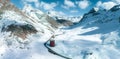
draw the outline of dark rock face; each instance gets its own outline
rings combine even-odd
[[[66,20],[57,20],[57,22],[61,23],[68,22]]]
[[[58,24],[59,23],[65,26],[69,26],[73,25],[73,22],[72,22],[68,20],[62,19],[58,19],[56,16],[56,20]]]
[[[28,34],[36,33],[37,31],[32,25],[28,24],[21,25],[12,24],[10,25],[6,26],[8,27],[4,27],[2,28],[2,32],[6,32],[5,31],[9,32],[9,30],[12,34],[21,38],[24,39],[26,38]]]
[[[69,26],[74,24],[72,22],[67,20],[60,19],[55,21],[57,21],[57,22],[64,25],[65,26]]]

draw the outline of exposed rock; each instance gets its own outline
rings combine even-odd
[[[73,22],[72,22],[68,20],[62,19],[58,19],[56,16],[56,21],[61,24],[65,26],[69,26],[73,25]]]
[[[7,32],[11,31],[12,34],[19,37],[23,39],[26,39],[27,37],[27,35],[32,34],[37,32],[37,31],[32,25],[28,24],[20,25],[12,24],[6,27],[3,27],[2,30],[2,32],[8,31]]]

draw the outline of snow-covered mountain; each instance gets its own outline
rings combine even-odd
[[[64,19],[56,17],[55,16],[55,20],[62,25],[66,26],[70,26],[74,25],[74,22],[73,22],[69,20]]]
[[[80,57],[79,55],[79,58],[88,59],[119,59],[120,53],[118,52],[120,49],[119,50],[120,46],[120,30],[119,32],[120,28],[120,5],[117,5],[115,6],[109,10],[99,10],[97,9],[96,11],[96,8],[94,8],[84,15],[80,22],[79,23],[79,24],[72,26],[72,29],[67,31],[69,31],[72,32],[79,34],[79,36],[78,36],[74,34],[75,37],[71,37],[72,39],[70,40],[75,39],[79,39],[77,38],[85,40],[88,39],[88,41],[97,41],[97,39],[99,43],[100,41],[101,46],[100,46],[96,44],[98,46],[90,45],[88,45],[88,50],[85,50],[82,46],[82,48],[78,47],[80,48],[76,48],[79,50],[83,48],[87,53],[87,51],[94,53],[93,54],[88,56],[88,54],[86,57],[86,54],[82,53],[84,54],[80,54],[85,56],[84,57]],[[101,57],[99,56],[104,55]],[[70,54],[70,55],[74,56],[71,54]],[[77,31],[78,30],[79,30],[79,32]],[[76,32],[73,31],[76,31],[78,32]],[[77,42],[76,43],[78,46]],[[75,52],[70,52],[73,53]],[[76,55],[75,58],[77,57]],[[79,45],[81,45],[80,43]],[[93,47],[91,46],[95,46]],[[76,51],[76,49],[74,50]],[[78,53],[74,53],[76,54]]]
[[[49,56],[52,57],[52,56],[57,57],[55,56],[50,54],[44,46],[45,45],[43,45],[45,41],[47,41],[59,26],[59,24],[51,17],[50,17],[41,11],[37,9],[27,6],[24,7],[22,11],[17,8],[8,0],[0,0],[0,36],[1,34],[0,43],[0,59],[37,59],[35,58],[39,56],[36,56],[37,54],[40,55],[40,58],[44,59],[44,56]],[[40,54],[38,54],[38,53],[37,49],[41,49],[38,51],[42,53]],[[46,55],[45,54],[42,58],[43,53],[46,53]],[[40,46],[35,46],[38,45]],[[41,52],[42,51],[44,52]],[[27,55],[29,56],[26,56]]]
[[[9,0],[1,0],[0,5],[1,3],[0,12],[0,29],[1,33],[0,36],[1,34],[4,38],[4,36],[7,37],[2,39],[5,40],[9,40],[7,41],[11,40],[12,41],[7,43],[11,45],[22,43],[29,42],[33,39],[31,38],[32,39],[27,39],[30,37],[34,37],[38,35],[40,36],[41,34],[41,36],[47,33],[48,35],[54,33],[54,32],[59,26],[59,24],[51,17],[50,17],[41,11],[33,8],[28,5],[23,8],[23,11],[22,11],[17,8],[11,3],[10,2]],[[16,43],[13,42],[15,41]]]
[[[48,15],[56,19],[57,16],[58,19],[62,19],[70,21],[76,23],[80,21],[82,17],[83,16],[71,16],[61,15],[61,14],[54,11],[50,11],[46,13],[48,14],[46,15]]]
[[[109,10],[105,10],[97,8],[94,8],[87,13],[82,17],[69,17],[53,16],[49,16],[49,14],[47,14],[38,9],[36,9],[29,5],[29,4],[24,6],[23,10],[20,10],[13,5],[9,0],[0,0],[0,45],[0,59],[49,59],[64,59],[56,55],[54,55],[48,52],[47,48],[44,46],[44,42],[45,42],[50,39],[52,35],[56,37],[52,38],[55,40],[55,47],[51,47],[49,46],[49,42],[47,43],[50,48],[56,52],[64,56],[74,59],[119,59],[120,53],[120,9],[120,5],[117,5],[112,8]],[[63,26],[67,25],[68,27],[58,28],[62,25]],[[74,22],[77,23],[74,26]],[[78,23],[75,22],[80,22]],[[71,25],[73,26],[68,26]]]
[[[119,59],[120,53],[120,30],[119,32],[120,28],[120,5],[117,5],[115,6],[109,10],[105,10],[97,8],[94,8],[84,15],[80,22],[79,23],[68,28],[62,29],[63,32],[64,30],[64,34],[58,36],[54,39],[57,41],[56,45],[58,45],[54,48],[50,48],[62,55],[73,59]]]
[[[96,11],[94,7],[90,12],[89,12],[85,14],[80,22],[80,25],[83,26],[84,30],[86,28],[96,27],[96,29],[92,31],[82,34],[84,35],[88,35],[101,34],[102,35],[101,38],[103,40],[103,44],[111,43],[110,44],[112,43],[116,45],[115,46],[119,45],[119,43],[118,43],[120,39],[119,40],[120,36],[120,30],[119,32],[120,28],[120,5],[117,5],[115,6],[109,10],[98,10]]]
[[[58,18],[62,18],[70,21],[75,23],[79,22],[82,18],[82,16],[72,16],[70,17],[60,17]]]
[[[24,13],[26,13],[28,16],[31,16],[32,18],[38,20],[38,22],[40,22],[45,25],[49,26],[49,27],[52,26],[52,27],[57,28],[60,25],[53,18],[47,15],[46,13],[44,13],[41,10],[39,10],[32,7],[31,5],[28,4],[28,5],[26,5],[24,6],[23,11]],[[51,25],[49,26],[49,25]]]

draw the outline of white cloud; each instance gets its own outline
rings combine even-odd
[[[35,5],[38,9],[40,7],[40,3],[39,2],[35,2]]]
[[[69,7],[75,7],[75,6],[74,2],[73,2],[69,0],[64,0],[64,4]]]
[[[72,10],[69,12],[73,13],[77,13],[79,11],[77,10]]]
[[[61,11],[59,11],[58,14],[63,16],[67,15]]]
[[[111,0],[114,2],[118,4],[120,4],[120,0]]]
[[[57,5],[57,3],[53,3],[55,2],[49,3],[41,2],[40,6],[45,10],[53,10]]]
[[[23,1],[30,2],[38,2],[38,0],[25,0]]]
[[[57,4],[58,3],[51,2],[53,3],[48,3],[41,1],[40,3],[39,0],[22,0],[22,1],[24,4],[25,5],[33,2],[34,3],[36,8],[43,8],[45,10],[53,10],[55,6],[56,8]]]
[[[73,2],[69,0],[64,0],[64,5],[61,5],[62,8],[69,9],[69,8],[76,7],[74,2]]]
[[[35,7],[39,8],[40,5],[39,0],[22,0],[22,1],[24,4],[25,5],[29,3],[29,2],[32,3],[32,2],[35,3]]]
[[[69,8],[69,7],[65,5],[61,5],[61,7],[68,10]]]
[[[98,1],[96,5],[96,7],[102,8],[108,10],[112,8],[112,7],[116,5],[117,4],[111,1],[101,3],[103,2],[99,1]]]
[[[102,2],[100,1],[98,1],[96,5],[96,7],[98,7],[102,5]]]
[[[80,1],[76,2],[81,9],[86,9],[90,4],[90,2],[86,0],[82,0],[84,1]]]
[[[102,7],[108,10],[117,4],[113,2],[104,2],[102,5]]]

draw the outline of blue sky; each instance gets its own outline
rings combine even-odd
[[[21,9],[27,4],[33,5],[32,6],[32,7],[42,10],[43,12],[47,12],[50,11],[52,13],[57,13],[62,15],[73,16],[81,16],[85,13],[86,13],[92,8],[98,6],[96,7],[106,8],[104,9],[109,9],[115,5],[120,3],[120,1],[118,0],[11,0],[12,3],[16,5],[16,8],[17,6],[20,10]]]

